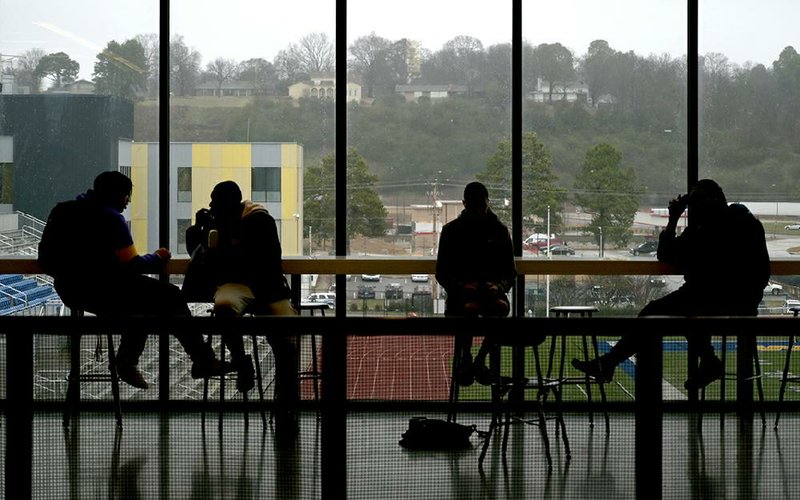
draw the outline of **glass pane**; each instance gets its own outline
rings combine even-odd
[[[619,1],[604,3],[600,10],[594,1],[581,0],[559,7],[558,17],[544,16],[524,4],[523,49],[523,179],[524,255],[545,257],[548,238],[575,251],[574,257],[633,257],[630,249],[656,236],[667,220],[657,214],[678,193],[685,191],[686,167],[686,2],[673,1]],[[509,151],[498,149],[496,159],[511,157]]]
[[[429,2],[413,1],[393,12],[390,23],[373,14],[370,1],[358,0],[348,3],[349,67],[361,80],[361,104],[348,107],[348,190],[350,194],[348,221],[349,252],[353,255],[386,255],[435,256],[442,225],[460,214],[463,186],[484,174],[497,145],[510,137],[511,1],[494,2],[491,9],[464,9],[463,3],[455,1]],[[429,19],[449,19],[453,22],[432,24],[418,22],[421,15]],[[503,207],[503,196],[492,200],[494,207]]]
[[[800,165],[800,151],[797,146],[800,135],[800,59],[796,28],[793,22],[800,14],[800,3],[780,0],[765,0],[755,9],[746,1],[709,0],[700,3],[700,89],[702,114],[700,136],[700,177],[716,178],[729,200],[743,203],[761,220],[767,234],[770,256],[774,259],[797,258],[800,241],[800,204],[796,203],[800,190],[796,180]],[[791,277],[795,285],[800,283]]]

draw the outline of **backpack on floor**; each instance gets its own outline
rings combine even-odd
[[[429,419],[425,417],[414,417],[409,420],[409,429],[403,433],[399,444],[407,449],[416,450],[450,450],[472,448],[470,437],[476,430],[476,425],[469,426],[437,419]]]

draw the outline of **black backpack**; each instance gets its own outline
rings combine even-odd
[[[438,419],[429,419],[425,417],[414,417],[409,420],[409,429],[403,433],[399,444],[407,449],[416,450],[454,450],[472,448],[470,437],[476,431],[476,427],[463,425]]]
[[[95,248],[91,230],[91,221],[87,219],[87,210],[85,204],[75,200],[58,203],[50,213],[38,247],[38,264],[44,272],[54,277],[72,272],[79,272],[78,269],[87,258],[85,254],[87,248]]]

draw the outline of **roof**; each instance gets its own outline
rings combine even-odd
[[[396,85],[395,92],[418,92],[416,91],[425,92],[467,92],[468,88],[464,85],[450,84],[445,84],[441,85]]]

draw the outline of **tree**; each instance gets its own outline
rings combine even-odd
[[[373,32],[368,35],[357,38],[350,47],[351,59],[351,69],[361,74],[366,97],[376,97],[376,87],[388,81],[392,82],[394,76],[391,71],[389,58],[391,54],[392,41],[378,36]]]
[[[159,92],[160,58],[159,35],[155,33],[137,35],[135,38],[143,47],[148,69],[147,88],[147,95],[151,97],[158,96]]]
[[[595,145],[587,152],[581,170],[575,180],[575,202],[593,217],[587,232],[593,233],[599,240],[601,233],[604,240],[616,242],[620,247],[626,245],[632,236],[632,226],[642,190],[637,186],[634,169],[621,167],[622,153],[608,143]]]
[[[593,105],[597,106],[599,98],[604,94],[611,93],[613,84],[614,72],[614,65],[613,63],[616,53],[605,40],[594,40],[590,44],[582,65],[583,73],[587,83],[591,100]]]
[[[25,51],[16,59],[16,63],[12,68],[10,72],[14,77],[17,84],[21,86],[28,86],[32,93],[38,93],[41,86],[41,76],[36,73],[36,69],[40,61],[45,55],[44,51],[39,48],[33,48]]]
[[[536,68],[536,72],[543,79],[547,81],[549,86],[548,97],[548,101],[552,103],[552,95],[554,87],[559,84],[563,85],[573,79],[575,74],[573,56],[571,51],[559,43],[541,44],[533,50],[533,62]]]
[[[181,35],[176,35],[170,43],[170,91],[175,95],[184,96],[193,94],[200,70],[200,66],[201,56],[197,51],[186,46]]]
[[[145,90],[147,81],[148,69],[144,48],[138,40],[132,38],[121,44],[113,40],[109,42],[103,52],[99,53],[94,68],[95,93],[105,95],[114,95],[130,99],[134,98],[137,92]]]
[[[522,207],[524,219],[529,220],[536,218],[540,221],[546,221],[550,206],[550,221],[552,226],[559,226],[561,222],[560,208],[566,197],[566,191],[556,185],[558,178],[553,172],[552,160],[550,153],[534,132],[525,132],[522,141],[522,176],[523,192]],[[477,175],[478,180],[486,184],[490,192],[490,199],[499,201],[509,196],[511,189],[511,177],[510,173],[512,156],[511,141],[503,141],[498,144],[497,151],[487,162],[487,169]],[[500,203],[495,203],[494,210],[505,224],[510,224],[510,210]]]
[[[378,177],[369,172],[367,164],[355,148],[349,148],[347,154],[347,184],[348,188],[347,213],[347,230],[348,242],[355,234],[370,237],[379,237],[385,235],[387,212],[374,187]],[[335,238],[335,201],[334,197],[335,173],[335,155],[324,156],[319,167],[313,166],[307,168],[304,178],[304,218],[308,226],[312,227],[314,236],[323,240]]]
[[[207,64],[206,70],[217,83],[217,95],[220,99],[222,96],[222,85],[234,75],[237,69],[237,63],[233,60],[219,57],[212,62]]]
[[[315,32],[304,36],[300,40],[298,44],[290,44],[288,51],[291,56],[299,62],[299,67],[302,72],[309,73],[329,73],[333,71],[334,67],[334,47],[332,42],[325,33]]]
[[[73,60],[65,52],[58,52],[43,56],[39,61],[34,72],[35,77],[40,79],[46,77],[52,79],[56,88],[61,88],[64,83],[68,83],[74,81],[78,74],[80,67],[79,63]]]
[[[253,58],[242,62],[239,66],[239,74],[238,78],[242,81],[251,82],[260,95],[274,95],[277,81],[277,75],[276,70],[273,64],[262,58]]]

